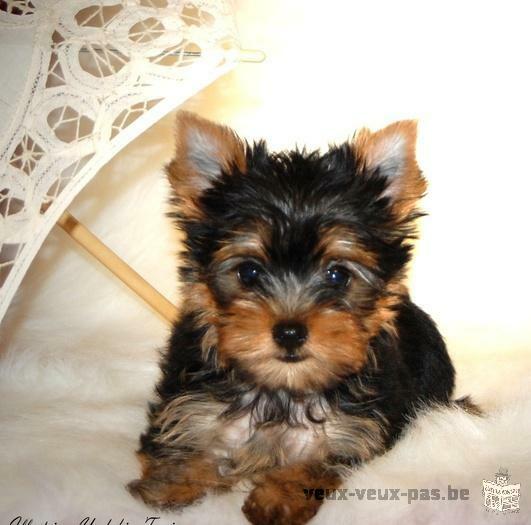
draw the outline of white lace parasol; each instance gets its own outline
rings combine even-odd
[[[0,0],[0,70],[3,78],[0,96],[0,321],[28,267],[51,228],[79,191],[116,152],[169,111],[235,65],[238,58],[238,48],[230,1],[224,0]]]

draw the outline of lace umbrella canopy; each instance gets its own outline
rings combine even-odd
[[[234,66],[239,56],[231,3],[227,0],[0,0],[0,71],[3,78],[0,94],[0,321],[28,267],[52,227],[75,196],[108,160],[130,141],[172,109]]]

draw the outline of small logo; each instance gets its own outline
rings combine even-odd
[[[520,484],[509,484],[509,480],[510,476],[507,469],[500,468],[495,477],[494,481],[483,480],[483,487],[484,505],[489,512],[506,513],[515,513],[519,512],[520,489]]]

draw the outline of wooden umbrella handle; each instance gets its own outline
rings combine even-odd
[[[88,252],[99,261],[157,312],[170,323],[174,322],[177,316],[177,308],[153,287],[142,277],[101,241],[87,228],[66,210],[61,216],[57,223],[67,234],[84,248]]]

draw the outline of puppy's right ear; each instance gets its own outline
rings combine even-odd
[[[417,130],[417,123],[411,119],[394,123],[376,132],[371,132],[366,129],[361,129],[356,133],[353,146],[356,154],[368,172],[376,172],[381,176],[387,179],[387,187],[383,195],[389,199],[390,205],[396,216],[401,218],[406,217],[413,211],[418,201],[423,195],[426,190],[426,183],[417,164],[415,153]]]
[[[176,153],[174,158],[167,167],[168,179],[175,193],[180,211],[183,215],[191,217],[199,217],[200,213],[197,203],[198,197],[216,181],[223,173],[230,173],[234,168],[244,173],[246,168],[245,151],[245,145],[230,128],[216,124],[189,112],[181,111],[177,114],[176,131]]]

